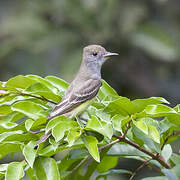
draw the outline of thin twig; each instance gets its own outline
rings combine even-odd
[[[126,129],[123,135],[124,138],[126,136],[128,131],[131,127],[131,120],[130,120],[127,125]]]
[[[108,146],[112,146],[112,145],[117,143],[121,141],[118,139],[117,139],[113,141],[108,144],[107,144],[103,146],[99,147],[99,151],[103,150],[104,149],[110,147]]]
[[[77,164],[73,169],[69,175],[68,174],[67,180],[70,180],[72,175],[73,175],[75,171],[77,171],[80,167],[82,165],[91,158],[90,156],[86,156],[83,160],[79,161],[81,162]]]
[[[56,105],[57,103],[42,96],[37,96],[30,94],[19,92],[15,93],[18,94],[22,96],[28,96],[32,97],[45,101],[49,102]]]
[[[67,179],[67,180],[71,179],[70,178],[76,170],[78,170],[79,167],[83,164],[90,159],[91,159],[91,156],[87,156],[81,161],[80,161],[79,165],[78,163],[76,167],[75,165],[75,169],[74,167],[73,169],[69,175]],[[112,146],[112,145],[117,143],[121,141],[118,139],[115,140],[103,146],[99,147],[98,151],[99,150],[100,151],[104,149],[110,147],[108,146]]]
[[[173,131],[172,134],[171,134],[165,138],[165,139],[161,147],[161,150],[163,150],[163,149],[170,137],[177,136],[175,135],[180,135],[180,131]]]
[[[38,149],[36,148],[38,147],[40,143],[44,142],[48,139],[51,134],[51,132],[47,132],[49,133],[45,134],[39,139],[34,147],[34,149]]]
[[[164,167],[168,169],[171,169],[171,166],[165,162],[164,158],[159,154],[155,153],[155,154],[147,150],[135,143],[122,136],[114,135],[112,136],[118,139],[122,142],[124,142],[134,147],[142,152],[143,152],[148,155],[152,157],[152,159],[156,160]]]
[[[129,180],[131,180],[135,177],[138,172],[139,171],[147,165],[149,164],[149,163],[152,159],[152,158],[148,160],[145,160],[134,172],[131,176]]]

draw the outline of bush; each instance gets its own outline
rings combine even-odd
[[[93,175],[96,179],[105,178],[113,174],[129,174],[130,179],[133,179],[137,172],[145,166],[154,167],[161,172],[159,179],[163,176],[162,179],[179,179],[180,175],[178,171],[180,168],[180,156],[172,152],[170,143],[178,138],[180,131],[180,104],[172,108],[168,106],[168,101],[160,97],[153,97],[145,99],[141,99],[131,100],[125,97],[120,96],[104,81],[102,86],[94,102],[87,110],[82,117],[75,120],[63,116],[55,117],[48,122],[47,117],[52,108],[60,101],[68,85],[65,81],[53,76],[48,76],[44,78],[33,75],[24,76],[20,75],[10,79],[6,82],[0,82],[0,159],[9,154],[13,154],[20,151],[24,157],[23,161],[0,165],[0,178],[5,177],[6,180],[17,180],[23,178],[25,174],[32,180],[41,179],[45,180],[51,179],[55,180],[64,179],[89,179]],[[143,162],[134,173],[124,169],[113,169],[117,164],[119,157],[137,159]],[[35,149],[36,142],[41,138],[43,134],[52,131],[52,135],[47,141],[42,143]],[[151,179],[157,179],[158,177],[151,177]],[[58,157],[54,158],[58,153]]]

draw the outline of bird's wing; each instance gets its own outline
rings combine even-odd
[[[80,84],[82,85],[77,88],[77,89],[72,91],[72,92],[68,90],[68,92],[59,104],[55,106],[55,107],[51,113],[50,112],[49,119],[50,119],[56,116],[62,115],[69,112],[81,104],[95,97],[98,92],[98,91],[102,84],[100,80],[89,79],[84,83]]]

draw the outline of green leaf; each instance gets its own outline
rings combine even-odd
[[[179,125],[180,123],[180,113],[176,114],[171,114],[166,116],[167,119],[171,122],[176,125]]]
[[[26,77],[30,78],[31,79],[36,81],[36,84],[38,82],[44,85],[49,89],[55,94],[57,94],[58,91],[56,87],[55,87],[47,80],[42,78],[42,77],[35,75],[27,75]]]
[[[114,169],[110,170],[108,172],[102,173],[96,177],[96,180],[100,180],[98,179],[104,178],[104,180],[107,176],[115,174],[132,174],[132,172],[127,170],[121,169],[115,170],[117,169]]]
[[[17,88],[24,89],[31,85],[32,84],[36,82],[36,81],[30,78],[20,75],[16,76],[12,78],[7,81],[6,86],[8,88]]]
[[[29,167],[26,171],[26,173],[30,179],[31,180],[37,180],[37,176],[36,178],[35,173],[34,169],[33,169]]]
[[[44,78],[47,80],[61,92],[63,91],[63,92],[68,88],[69,84],[65,81],[61,79],[54,76],[48,76]]]
[[[35,121],[31,119],[27,119],[25,122],[25,127],[28,132],[31,128],[34,122]]]
[[[147,105],[152,105],[164,103],[169,104],[169,102],[165,99],[161,97],[150,97],[152,98],[142,99],[137,99],[132,101],[132,103],[134,106],[136,110],[136,112],[140,112],[144,110]]]
[[[114,116],[113,116],[111,120],[113,125],[114,129],[122,133],[122,129],[124,126],[125,125],[130,121],[130,117],[128,116],[123,116],[119,114],[118,114]]]
[[[2,98],[0,95],[0,105],[10,105],[15,102],[14,99],[18,96],[15,94],[10,94],[6,96],[2,96]],[[11,102],[12,102],[12,103],[11,104]]]
[[[148,136],[152,138],[155,142],[160,143],[160,135],[156,127],[149,124],[147,125],[148,127]]]
[[[22,147],[23,143],[15,141],[14,142],[10,141],[12,142],[1,142],[0,145],[0,158],[4,157],[6,154],[11,153],[17,152],[21,150],[21,145]]]
[[[113,97],[117,97],[118,95],[116,91],[111,87],[110,86],[106,81],[102,80],[102,86],[99,91],[97,96],[102,100],[106,98],[107,96],[108,98],[108,100],[112,100]]]
[[[83,139],[84,142],[86,147],[93,158],[98,162],[100,162],[100,158],[97,143],[98,145],[98,142],[96,138],[92,136],[85,136]]]
[[[118,157],[114,156],[104,156],[106,157],[102,157],[104,158],[100,160],[102,161],[98,164],[97,169],[99,173],[102,173],[107,171],[112,168],[113,168],[117,165],[118,161]]]
[[[58,116],[54,118],[49,121],[46,127],[46,133],[47,133],[58,124],[61,122],[65,123],[70,122],[68,123],[72,122],[76,122],[75,121],[71,121],[73,120],[69,118],[64,116]]]
[[[56,151],[54,145],[50,145],[38,151],[38,155],[48,157],[50,157],[58,153],[59,152],[60,152],[66,149],[67,150],[69,149],[64,145],[65,146],[62,145],[57,148],[56,147]]]
[[[58,167],[55,160],[53,158],[39,157],[35,160],[34,167],[36,176],[38,179],[47,180],[60,180],[60,175],[58,169]]]
[[[175,175],[177,174],[173,174],[175,173],[171,170],[173,169],[163,169],[161,170],[164,175],[170,180],[178,180],[179,178]],[[179,171],[179,170],[178,169],[178,171]]]
[[[77,124],[76,122],[70,121],[66,121],[64,122],[60,121],[54,128],[53,126],[52,133],[52,134],[56,141],[57,142],[63,138],[66,131],[70,130],[71,128],[75,128]]]
[[[8,164],[0,164],[0,172],[5,171],[7,170]]]
[[[140,118],[142,119],[136,121],[134,120],[133,122],[137,128],[138,128],[144,133],[147,135],[148,135],[148,128],[144,120],[144,118]]]
[[[31,141],[26,145],[24,146],[23,151],[23,155],[24,155],[26,160],[30,166],[32,168],[33,168],[33,164],[36,156],[37,150],[34,149],[34,147],[36,143],[36,142]]]
[[[172,172],[175,174],[178,179],[180,179],[180,170],[179,172],[180,168],[180,164],[178,164],[172,168]]]
[[[159,117],[168,115],[173,114],[177,114],[177,113],[174,109],[167,106],[165,105],[159,104],[157,105],[149,105],[145,108],[145,112],[149,115],[152,115],[154,117]]]
[[[12,112],[12,113],[5,116],[0,119],[0,120],[8,122],[14,122],[20,119],[24,116],[24,114],[17,112]]]
[[[96,116],[92,116],[90,120],[88,120],[86,127],[87,130],[90,130],[88,129],[96,131],[105,136],[109,138],[110,140],[113,134],[113,131],[111,123],[109,122],[99,120]]]
[[[166,162],[168,161],[172,154],[172,149],[170,144],[166,144],[168,145],[165,145],[163,149],[161,154]]]
[[[1,105],[0,108],[0,115],[6,115],[12,113],[11,107],[7,105]]]
[[[138,140],[143,141],[143,143],[145,143],[151,150],[159,153],[161,152],[160,145],[160,144],[152,140],[152,136],[151,138],[148,132],[148,136],[145,134],[140,130],[134,126],[132,129],[132,131],[134,135],[137,139],[137,141],[135,138],[135,142],[138,142]],[[156,134],[155,132],[153,135]]]
[[[155,177],[150,177],[144,178],[141,180],[167,180],[169,179],[164,176],[157,176]]]
[[[82,131],[77,129],[70,129],[67,135],[67,139],[66,139],[68,143],[68,145],[69,147],[73,145],[75,141],[79,138],[82,133]]]
[[[177,110],[175,111],[180,113],[180,104],[177,105],[172,109]]]
[[[18,124],[10,122],[5,122],[7,121],[0,120],[0,133],[9,131],[13,128],[17,126]]]
[[[88,154],[89,156],[89,154],[87,150],[88,149],[84,149],[80,148],[82,149],[72,149],[69,153],[68,160],[82,159],[86,157]]]
[[[40,106],[32,102],[28,101],[22,101],[18,102],[14,104],[13,105],[11,108],[14,112],[15,111],[22,113],[30,118],[35,119],[33,120],[38,120],[36,119],[43,117],[47,117],[48,115],[48,113]]]
[[[33,84],[27,88],[26,88],[24,92],[28,94],[36,94],[48,99],[50,99],[54,101],[59,102],[60,100],[60,96],[59,96],[53,92],[53,91],[43,84],[39,83],[34,83],[36,84]]]
[[[180,164],[180,155],[173,153],[172,152],[172,156],[170,158],[173,163],[177,165],[178,164]]]
[[[115,146],[114,144],[108,152],[108,155],[115,156],[121,156],[119,157],[127,156],[131,156],[129,157],[136,156],[145,157],[149,157],[148,155],[140,151],[134,147],[131,146],[127,144],[115,144]]]
[[[25,164],[24,162],[13,162],[9,164],[7,168],[6,174],[5,175],[5,179],[8,180],[19,180],[24,176],[24,172],[23,168]]]
[[[13,135],[17,136],[15,135],[21,134],[24,132],[22,131],[12,131],[10,132],[5,132],[0,134],[0,142],[1,142],[5,140],[6,140],[6,138],[10,137],[8,136],[13,136]]]
[[[124,116],[128,115],[133,114],[136,112],[135,109],[134,105],[131,102],[128,98],[124,97],[121,97],[117,99],[113,101],[112,101],[106,106],[105,111],[106,112],[111,114],[112,115],[120,114]]]

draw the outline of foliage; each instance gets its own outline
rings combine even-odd
[[[24,156],[24,160],[20,162],[12,162],[0,165],[0,176],[2,179],[5,175],[6,180],[16,179],[20,179],[26,175],[32,180],[41,179],[45,180],[52,179],[89,179],[92,175],[98,179],[102,178],[106,179],[110,174],[129,174],[131,179],[135,176],[137,172],[133,173],[124,169],[113,169],[117,164],[119,157],[137,159],[143,163],[139,170],[146,165],[150,167],[155,167],[161,172],[160,177],[150,178],[153,179],[167,178],[175,180],[180,178],[178,170],[180,167],[180,155],[173,153],[170,143],[179,137],[180,111],[180,104],[173,108],[167,105],[168,103],[164,98],[158,97],[153,97],[145,99],[141,99],[131,100],[125,97],[120,96],[104,81],[96,99],[83,115],[83,119],[87,119],[89,121],[74,120],[63,116],[55,117],[48,122],[47,116],[57,102],[59,102],[68,86],[66,82],[54,76],[48,76],[44,78],[33,75],[24,76],[20,75],[10,79],[6,82],[0,82],[0,159],[9,154],[13,154],[20,151]],[[36,143],[44,133],[52,132],[52,136],[47,141],[40,144],[37,149],[35,148]],[[61,158],[52,158],[58,154]]]
[[[180,42],[180,37],[179,33],[180,29],[179,13],[180,1],[178,0],[171,1],[165,0],[152,0],[148,1],[140,0],[110,0],[76,0],[75,2],[71,0],[53,0],[49,1],[39,0],[32,0],[28,1],[20,0],[0,0],[0,42],[0,79],[4,81],[15,75],[32,73],[44,76],[48,74],[60,75],[67,80],[71,80],[79,66],[81,53],[83,47],[89,44],[101,44],[110,51],[119,52],[119,56],[115,60],[111,61],[104,65],[103,70],[104,77],[122,95],[135,98],[139,97],[162,96],[171,99],[171,103],[175,104],[180,102],[179,84],[180,70],[179,72]]]

